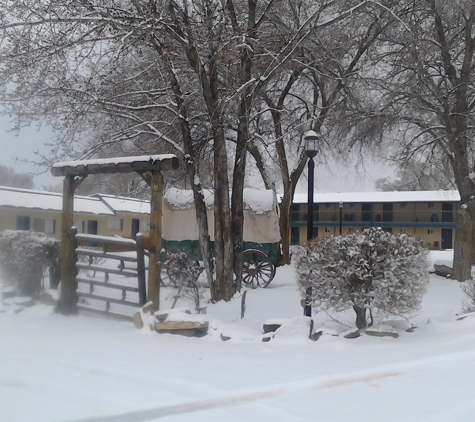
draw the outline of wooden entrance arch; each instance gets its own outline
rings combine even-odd
[[[57,311],[62,314],[69,315],[77,312],[76,273],[75,262],[73,262],[74,251],[72,249],[71,228],[73,224],[74,202],[74,192],[88,175],[97,174],[129,173],[136,172],[144,179],[151,188],[150,241],[149,257],[148,300],[153,302],[157,310],[159,305],[159,297],[160,275],[158,259],[161,247],[161,227],[163,183],[162,171],[177,169],[179,165],[178,158],[172,154],[85,160],[56,163],[51,169],[52,176],[64,176],[63,187],[61,233],[61,291]]]

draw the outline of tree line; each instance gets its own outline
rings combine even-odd
[[[66,1],[62,0],[1,0],[0,94],[6,112],[13,116],[18,128],[40,118],[52,126],[55,134],[50,160],[173,152],[183,161],[183,172],[167,176],[176,184],[193,189],[202,253],[213,300],[229,299],[241,285],[243,238],[243,192],[249,167],[256,168],[264,186],[281,192],[280,227],[282,238],[282,265],[289,262],[291,200],[307,160],[303,148],[303,135],[309,128],[320,134],[320,155],[333,157],[362,156],[380,150],[399,163],[428,163],[457,187],[462,199],[455,241],[454,277],[460,280],[470,279],[470,266],[473,261],[475,219],[473,146],[474,70],[473,66],[475,3],[470,0],[445,1],[281,0],[101,0]],[[215,194],[214,261],[202,188],[212,188]]]

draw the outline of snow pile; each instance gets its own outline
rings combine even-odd
[[[469,421],[473,419],[475,404],[472,391],[475,374],[475,319],[474,315],[458,316],[464,297],[459,283],[432,274],[419,314],[408,321],[400,318],[385,320],[374,330],[397,333],[399,338],[362,335],[350,340],[342,336],[353,324],[352,311],[332,317],[323,312],[311,316],[316,330],[324,334],[315,342],[296,334],[296,326],[285,335],[262,343],[262,326],[264,322],[301,321],[302,310],[293,266],[280,267],[275,278],[268,288],[247,291],[245,318],[241,319],[240,298],[208,305],[209,334],[200,339],[158,334],[147,329],[138,330],[129,322],[85,315],[66,317],[54,313],[51,306],[37,305],[15,315],[11,310],[0,314],[0,416],[1,422],[102,421],[223,421],[232,422],[272,420],[277,422],[320,419],[330,422],[363,420],[367,422]],[[161,309],[167,311],[171,305],[166,288],[161,293]],[[431,261],[448,258],[449,252],[431,252]],[[192,307],[192,303],[184,301],[177,304],[177,308]],[[222,341],[221,333],[231,335],[230,341]]]

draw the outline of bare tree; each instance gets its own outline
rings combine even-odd
[[[352,60],[347,64],[343,48],[339,54],[340,65],[326,75],[333,80],[322,89],[325,49],[319,39],[320,31],[351,16],[371,1],[358,1],[341,3],[330,1],[263,1],[203,0],[194,2],[113,0],[75,2],[33,0],[13,2],[1,1],[2,11],[0,26],[3,38],[0,74],[4,99],[10,99],[8,111],[15,115],[20,126],[41,114],[56,128],[59,143],[54,146],[54,152],[73,157],[96,156],[105,148],[123,153],[136,151],[149,152],[160,144],[160,151],[175,152],[182,156],[195,199],[203,254],[214,300],[229,299],[240,286],[242,263],[243,190],[248,150],[253,149],[252,116],[258,102],[278,111],[271,118],[280,119],[285,108],[291,107],[302,91],[290,94],[288,89],[303,75],[308,79],[298,89],[312,86],[313,98],[303,101],[305,111],[298,119],[319,131],[329,109],[335,105],[344,85],[340,81],[354,74],[356,64],[378,32],[377,25],[370,28],[351,49]],[[215,235],[216,277],[212,279],[211,249],[201,183],[207,176],[201,157],[207,149],[212,151],[212,182],[215,192]],[[289,217],[291,195],[305,164],[305,157],[300,155],[294,172],[285,169],[286,152],[282,141],[294,137],[290,126],[276,130],[277,157],[283,169],[285,181],[284,219]],[[283,226],[284,242],[288,242],[288,220]],[[319,53],[309,55],[310,59],[303,61],[310,49]],[[266,159],[256,155],[261,165]]]
[[[14,171],[15,170],[6,166],[0,165],[0,185],[13,187],[30,189],[33,188],[33,177],[26,173],[18,173]]]
[[[393,180],[386,178],[377,179],[375,185],[377,189],[384,191],[401,191],[438,190],[443,189],[445,190],[456,189],[454,182],[452,168],[448,162],[433,161],[427,162],[414,159],[402,164],[396,171],[397,178]]]
[[[443,161],[449,163],[455,184],[461,196],[461,207],[457,215],[457,227],[454,244],[455,248],[453,278],[463,281],[470,278],[470,268],[473,261],[474,240],[475,202],[473,194],[475,189],[473,144],[475,123],[475,62],[474,58],[475,38],[474,30],[475,4],[472,0],[463,0],[450,3],[432,0],[393,6],[393,11],[399,15],[390,32],[378,45],[378,63],[365,81],[366,97],[363,101],[366,112],[353,115],[357,130],[350,133],[354,139],[379,137],[383,145],[400,162],[406,162],[423,157],[426,162]]]

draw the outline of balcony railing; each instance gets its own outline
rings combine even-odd
[[[362,225],[383,223],[424,224],[444,225],[444,223],[450,223],[452,224],[456,222],[456,213],[447,211],[441,212],[394,211],[393,212],[383,211],[368,211],[348,212],[344,210],[341,215],[342,222],[347,224],[351,223],[356,225],[360,224]],[[338,209],[337,211],[323,211],[315,212],[314,217],[314,222],[325,223],[323,222],[336,223],[340,222],[340,213]],[[298,223],[307,221],[307,212],[292,212],[292,222]]]

